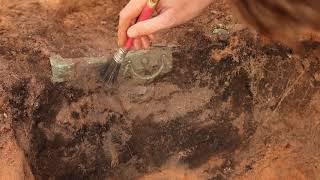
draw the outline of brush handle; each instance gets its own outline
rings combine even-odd
[[[147,20],[151,18],[159,1],[160,0],[148,0],[147,4],[146,5],[143,9],[139,17],[138,18],[137,22],[139,22]],[[133,45],[134,38],[130,38],[130,36],[127,40],[127,41],[124,47],[122,47],[128,51],[129,50],[130,50]]]

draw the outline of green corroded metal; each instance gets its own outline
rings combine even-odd
[[[120,72],[119,76],[123,76],[124,78],[128,78],[137,79],[145,81],[153,79],[159,75],[165,74],[171,71],[173,58],[172,57],[172,49],[167,47],[155,47],[148,50],[142,50],[128,53],[128,54]],[[81,74],[96,75],[103,70],[111,59],[104,57],[75,58],[63,58],[59,55],[55,55],[50,57],[50,61],[52,69],[52,76],[51,80],[54,82],[60,82],[71,81],[77,78]]]

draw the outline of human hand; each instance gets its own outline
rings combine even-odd
[[[126,6],[120,13],[119,25],[118,30],[118,40],[121,47],[126,43],[127,37],[135,38],[133,45],[134,49],[149,48],[152,40],[154,39],[152,34],[156,32],[161,30],[170,28],[184,23],[199,15],[213,0],[160,0],[160,1],[156,9],[158,15],[155,17],[145,21],[139,22],[136,25],[135,22],[142,10],[146,4],[147,0],[131,0]]]

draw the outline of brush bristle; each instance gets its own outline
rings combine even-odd
[[[119,72],[120,71],[121,63],[117,63],[116,61],[112,59],[110,63],[108,63],[107,68],[106,66],[105,72],[103,77],[105,82],[109,84],[114,84],[117,79]]]

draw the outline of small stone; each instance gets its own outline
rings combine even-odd
[[[210,13],[213,14],[219,14],[219,12],[214,10],[211,10]]]
[[[217,28],[213,30],[213,34],[216,34],[217,35],[219,40],[226,41],[228,40],[230,36],[229,37],[229,32],[225,29],[219,28]]]
[[[315,72],[314,77],[316,81],[320,81],[320,72],[317,73],[316,74]]]
[[[193,28],[189,28],[188,31],[189,32],[194,32],[194,29]]]
[[[213,30],[213,34],[222,35],[228,35],[229,33],[227,30],[219,28]]]
[[[147,87],[143,86],[138,86],[136,89],[136,93],[134,94],[141,96],[145,94],[146,94],[147,90]]]
[[[216,27],[223,28],[224,28],[224,25],[220,23],[216,25],[218,26]]]

